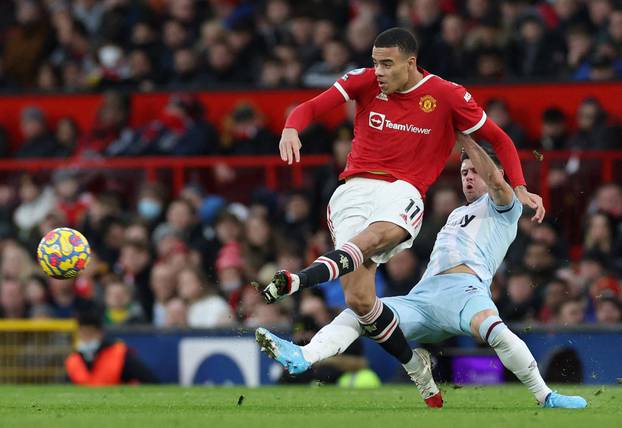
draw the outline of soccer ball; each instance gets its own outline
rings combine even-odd
[[[89,261],[91,252],[89,244],[85,237],[79,232],[73,229],[64,227],[54,229],[46,234],[39,243],[37,250],[37,256],[38,262],[45,273],[49,276],[56,279],[68,279],[76,277],[78,273],[84,269]]]

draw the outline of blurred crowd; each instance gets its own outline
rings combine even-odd
[[[0,88],[51,91],[106,90],[92,127],[81,130],[70,116],[51,124],[38,106],[26,107],[20,114],[21,140],[11,145],[0,131],[0,156],[17,158],[275,154],[277,138],[265,125],[260,111],[246,103],[238,104],[220,124],[209,123],[200,100],[182,89],[235,86],[278,87],[327,86],[349,69],[368,65],[371,45],[377,32],[396,24],[414,29],[421,42],[420,65],[451,79],[612,79],[618,74],[622,44],[622,11],[616,1],[434,0],[397,1],[351,0],[290,2],[283,0],[253,2],[230,0],[102,0],[0,1]],[[198,327],[218,328],[301,325],[312,332],[324,326],[345,303],[338,284],[328,284],[277,305],[264,305],[251,282],[265,285],[277,269],[299,270],[332,246],[323,215],[351,147],[351,124],[347,122],[332,130],[315,123],[303,133],[304,152],[333,154],[333,162],[315,170],[307,187],[279,193],[254,186],[245,202],[207,191],[205,183],[189,177],[186,187],[176,196],[161,182],[145,181],[134,188],[118,177],[81,170],[58,170],[51,174],[14,174],[0,178],[0,318],[68,318],[82,309],[99,307],[106,326],[142,324],[172,328]],[[537,226],[527,216],[520,221],[519,234],[493,284],[493,295],[504,319],[515,322],[616,324],[622,322],[622,188],[615,184],[600,185],[599,165],[573,157],[552,165],[548,178],[552,205],[547,221]],[[519,149],[584,151],[621,148],[622,129],[594,97],[579,103],[574,119],[553,105],[542,113],[539,137],[533,141],[511,117],[503,99],[488,100],[484,106],[489,116],[511,136]],[[423,273],[435,238],[450,212],[463,202],[457,175],[452,172],[428,193],[422,231],[413,248],[398,255],[380,269],[376,281],[380,296],[406,294]],[[44,278],[33,257],[38,241],[47,231],[60,226],[77,227],[89,240],[94,254],[85,272],[75,281]],[[130,127],[131,104],[126,90],[172,89],[169,101],[156,116],[140,127]],[[236,172],[224,165],[215,168],[212,182],[228,186]],[[564,221],[572,222],[573,237]]]
[[[198,96],[185,92],[173,92],[164,106],[142,125],[131,126],[131,98],[119,91],[107,91],[103,96],[92,125],[82,130],[71,116],[63,116],[54,121],[48,120],[43,109],[35,105],[27,106],[20,112],[19,132],[11,142],[7,132],[0,127],[0,157],[27,158],[64,158],[73,157],[77,159],[131,156],[260,155],[274,154],[278,136],[266,124],[263,112],[249,102],[241,101],[232,108],[219,124],[208,121],[205,108]],[[597,98],[589,97],[579,102],[575,115],[570,116],[553,104],[542,112],[539,125],[540,133],[536,138],[531,138],[521,124],[511,117],[507,103],[501,98],[491,98],[481,104],[488,116],[510,136],[519,150],[535,150],[542,152],[553,150],[569,150],[575,152],[599,150],[618,150],[622,148],[622,127],[618,119],[608,112]],[[329,129],[320,122],[313,123],[301,134],[305,154],[330,154],[333,150],[331,142],[351,127],[352,117],[334,129]],[[556,188],[565,185],[571,177],[591,166],[576,159],[564,165],[556,165],[550,177],[550,186]]]
[[[287,327],[298,321],[319,329],[345,304],[338,283],[327,284],[276,305],[265,305],[250,282],[266,285],[278,268],[296,272],[332,247],[324,216],[327,200],[338,184],[337,176],[349,151],[351,135],[344,129],[334,142],[334,162],[316,170],[310,187],[278,193],[256,186],[245,204],[206,192],[200,182],[189,182],[180,194],[172,197],[161,182],[144,182],[133,192],[124,184],[113,186],[113,177],[98,177],[87,171],[59,169],[52,176],[22,175],[16,184],[0,183],[0,318],[66,318],[85,308],[100,307],[107,326],[147,323],[157,327],[251,328],[259,325]],[[574,325],[584,323],[612,324],[622,322],[622,187],[611,182],[589,192],[591,199],[582,224],[574,224],[583,233],[579,248],[570,248],[553,215],[542,224],[533,224],[527,212],[520,222],[518,236],[492,286],[493,295],[505,320],[512,322],[522,321]],[[452,210],[463,203],[456,170],[428,194],[424,224],[412,250],[401,252],[379,270],[376,287],[380,296],[406,294],[417,282],[423,273],[437,233]],[[77,228],[89,239],[94,254],[86,270],[75,281],[44,278],[33,257],[38,241],[45,232],[62,225]]]
[[[157,88],[290,87],[326,87],[351,68],[370,66],[371,47],[377,33],[392,26],[401,26],[414,30],[421,44],[419,63],[425,68],[446,78],[461,81],[495,81],[511,79],[559,80],[608,80],[618,78],[622,72],[622,10],[618,0],[316,0],[295,2],[290,0],[17,0],[0,2],[0,88],[11,90],[36,90],[45,92],[102,90],[110,87],[146,91]]]

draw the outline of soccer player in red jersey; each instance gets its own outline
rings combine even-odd
[[[298,135],[316,117],[352,100],[357,103],[352,150],[340,178],[346,181],[333,194],[327,209],[327,219],[336,249],[318,258],[313,264],[297,273],[279,271],[262,293],[269,304],[303,288],[312,286],[340,277],[347,305],[353,310],[367,335],[400,361],[407,370],[414,355],[399,326],[395,314],[376,297],[374,277],[378,264],[387,262],[394,254],[410,247],[419,232],[424,211],[423,196],[441,172],[455,144],[455,130],[490,141],[519,200],[536,210],[532,220],[541,222],[545,213],[540,196],[527,191],[518,154],[510,138],[490,120],[465,88],[429,73],[417,66],[417,42],[409,30],[394,27],[378,35],[372,51],[373,67],[354,70],[346,74],[329,89],[293,110],[286,122],[279,145],[281,158],[289,164],[300,161],[301,144]]]

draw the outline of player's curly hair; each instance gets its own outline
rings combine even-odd
[[[397,47],[403,53],[410,55],[416,55],[418,51],[418,44],[414,35],[409,31],[403,28],[398,27],[394,27],[384,31],[377,36],[374,42],[374,47],[381,48]]]

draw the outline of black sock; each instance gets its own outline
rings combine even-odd
[[[393,311],[387,306],[383,304],[381,300],[377,298],[375,305],[371,312],[363,316],[359,316],[359,321],[366,335],[381,345],[383,349],[392,355],[404,365],[411,360],[413,354],[412,350],[399,326],[399,322]]]
[[[314,286],[321,283],[329,281],[356,270],[363,262],[363,257],[362,253],[358,247],[348,241],[339,249],[331,251],[318,258],[308,267],[299,272],[300,282],[301,288]]]

